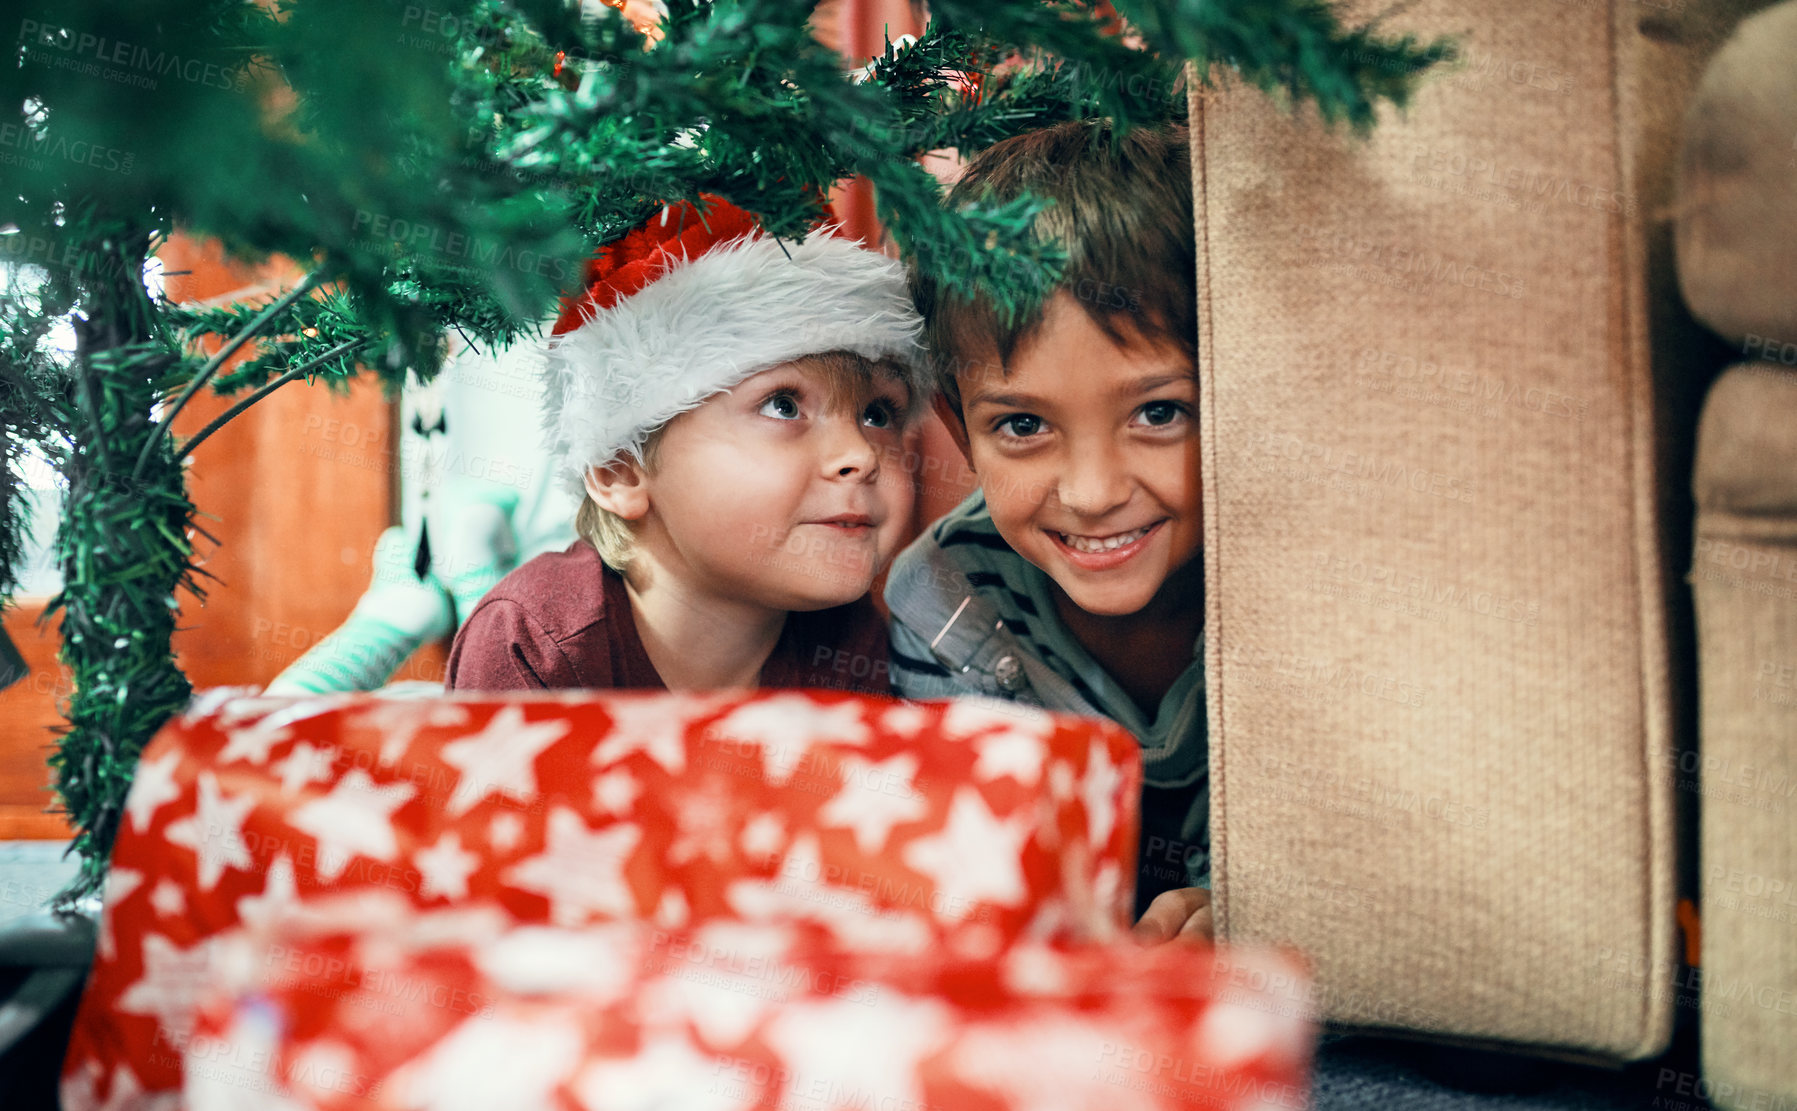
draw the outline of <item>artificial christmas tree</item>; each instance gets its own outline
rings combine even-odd
[[[1414,76],[1449,49],[1342,28],[1324,3],[1178,0],[1020,5],[936,2],[927,32],[854,74],[810,32],[811,5],[765,0],[671,3],[649,37],[619,11],[538,0],[449,0],[432,8],[327,0],[107,3],[79,0],[20,24],[17,65],[0,72],[8,185],[0,199],[0,254],[9,282],[0,317],[0,420],[7,432],[0,504],[0,600],[10,596],[21,525],[18,469],[28,449],[44,452],[68,485],[60,533],[62,655],[76,683],[54,765],[84,866],[68,900],[96,892],[141,747],[191,693],[170,652],[177,586],[199,593],[186,462],[220,424],[297,378],[342,385],[364,367],[390,385],[437,372],[451,330],[483,346],[528,339],[588,256],[659,206],[713,192],[756,214],[774,235],[802,236],[823,189],[858,173],[874,183],[880,217],[898,247],[927,272],[1021,308],[1049,285],[1057,250],[1023,234],[1036,201],[945,211],[918,155],[944,147],[969,152],[1020,130],[1079,115],[1150,121],[1183,111],[1176,59],[1195,55],[1358,127],[1371,126],[1379,100],[1402,104]],[[300,284],[266,303],[199,308],[168,303],[152,287],[156,251],[174,226],[214,236],[240,258],[284,254],[308,270]],[[204,389],[245,394],[220,420],[182,444],[169,436],[170,420]],[[54,341],[72,327],[72,355]]]

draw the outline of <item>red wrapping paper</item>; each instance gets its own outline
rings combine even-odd
[[[114,849],[96,959],[64,1064],[66,1109],[163,1107],[182,1084],[182,1060],[198,1000],[213,978],[213,949],[235,929],[268,930],[318,899],[353,908],[347,925],[402,927],[411,916],[451,907],[491,914],[497,922],[571,927],[628,919],[678,931],[717,921],[811,922],[844,950],[920,953],[941,948],[970,959],[990,958],[1018,939],[1107,940],[1127,926],[1134,866],[1139,763],[1135,741],[1117,726],[991,702],[908,704],[829,691],[707,695],[617,692],[396,701],[363,695],[308,699],[207,696],[171,722],[145,751]]]
[[[463,916],[396,930],[243,940],[187,1051],[190,1105],[260,1111],[477,1111],[623,1111],[668,1107],[700,1111],[1008,1111],[1304,1108],[1313,1032],[1305,971],[1278,953],[1171,946],[1014,944],[996,959],[966,959],[944,948],[909,955],[845,950],[817,926],[714,923],[692,931],[664,931],[636,922],[574,930],[504,928]]]

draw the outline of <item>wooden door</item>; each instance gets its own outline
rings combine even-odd
[[[377,385],[359,381],[345,396],[298,381],[271,395],[201,446],[191,464],[189,485],[204,527],[222,542],[216,546],[199,537],[201,565],[223,582],[206,581],[206,603],[181,594],[180,630],[174,639],[179,662],[195,686],[263,685],[346,616],[370,578],[373,541],[392,519],[396,476],[392,407]],[[5,617],[5,625],[32,669],[27,678],[0,694],[0,839],[68,837],[66,822],[53,812],[46,759],[61,719],[57,703],[69,693],[68,677],[55,660],[59,642],[55,627],[38,626],[46,597],[21,597]],[[161,252],[169,297],[182,301],[222,302],[275,295],[296,280],[297,271],[282,262],[254,268],[226,263],[215,245],[176,236]],[[236,399],[198,396],[176,420],[175,433],[190,437]],[[441,674],[441,649],[406,666],[407,675]]]

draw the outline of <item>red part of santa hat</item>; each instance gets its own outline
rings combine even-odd
[[[704,213],[690,201],[663,207],[660,213],[600,250],[584,267],[581,296],[567,298],[551,334],[561,335],[578,327],[600,310],[612,308],[617,302],[636,293],[679,264],[699,256],[721,244],[762,231],[754,215],[716,195],[701,194],[708,205]]]

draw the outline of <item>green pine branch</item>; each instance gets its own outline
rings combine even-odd
[[[1374,126],[1379,101],[1405,107],[1419,75],[1455,57],[1455,45],[1446,38],[1423,44],[1413,36],[1382,37],[1373,23],[1344,29],[1330,5],[1318,0],[1288,0],[1275,4],[1237,0],[1231,4],[1207,0],[1117,0],[1117,8],[1157,51],[1168,56],[1191,58],[1207,80],[1212,64],[1225,64],[1263,92],[1283,95],[1293,103],[1313,102],[1326,123],[1346,122],[1361,132]]]
[[[198,591],[182,458],[225,421],[180,445],[168,433],[180,399],[203,389],[240,396],[231,416],[299,378],[340,386],[365,371],[391,386],[437,373],[452,330],[490,348],[532,338],[591,255],[663,204],[714,192],[757,214],[776,236],[804,235],[825,190],[856,173],[874,182],[878,214],[897,246],[934,280],[985,293],[1002,311],[1023,312],[1044,294],[1065,262],[1058,246],[1032,235],[1038,199],[948,209],[917,156],[941,148],[971,154],[1011,135],[1063,119],[1105,115],[1126,126],[1181,116],[1181,60],[1232,67],[1257,86],[1363,129],[1384,100],[1402,107],[1420,73],[1449,55],[1448,46],[1341,26],[1318,0],[1119,0],[1118,8],[1150,50],[1117,33],[1091,0],[1020,4],[934,0],[932,22],[918,41],[889,46],[864,74],[815,39],[812,5],[781,0],[673,0],[654,47],[613,10],[587,15],[561,0],[433,0],[429,6],[345,0],[63,0],[20,25],[14,62],[0,71],[0,141],[6,143],[8,188],[0,191],[0,262],[27,276],[31,294],[0,306],[0,474],[0,602],[12,594],[23,519],[17,465],[26,446],[44,452],[69,486],[56,548],[66,583],[54,603],[76,689],[54,763],[84,869],[65,901],[96,891],[138,751],[189,692],[170,650],[177,590]],[[213,237],[237,260],[294,259],[319,286],[290,300],[195,308],[151,295],[144,267],[174,227]],[[243,337],[245,357],[230,370],[206,352],[209,338]],[[73,359],[54,353],[46,338],[71,326],[79,339]]]

